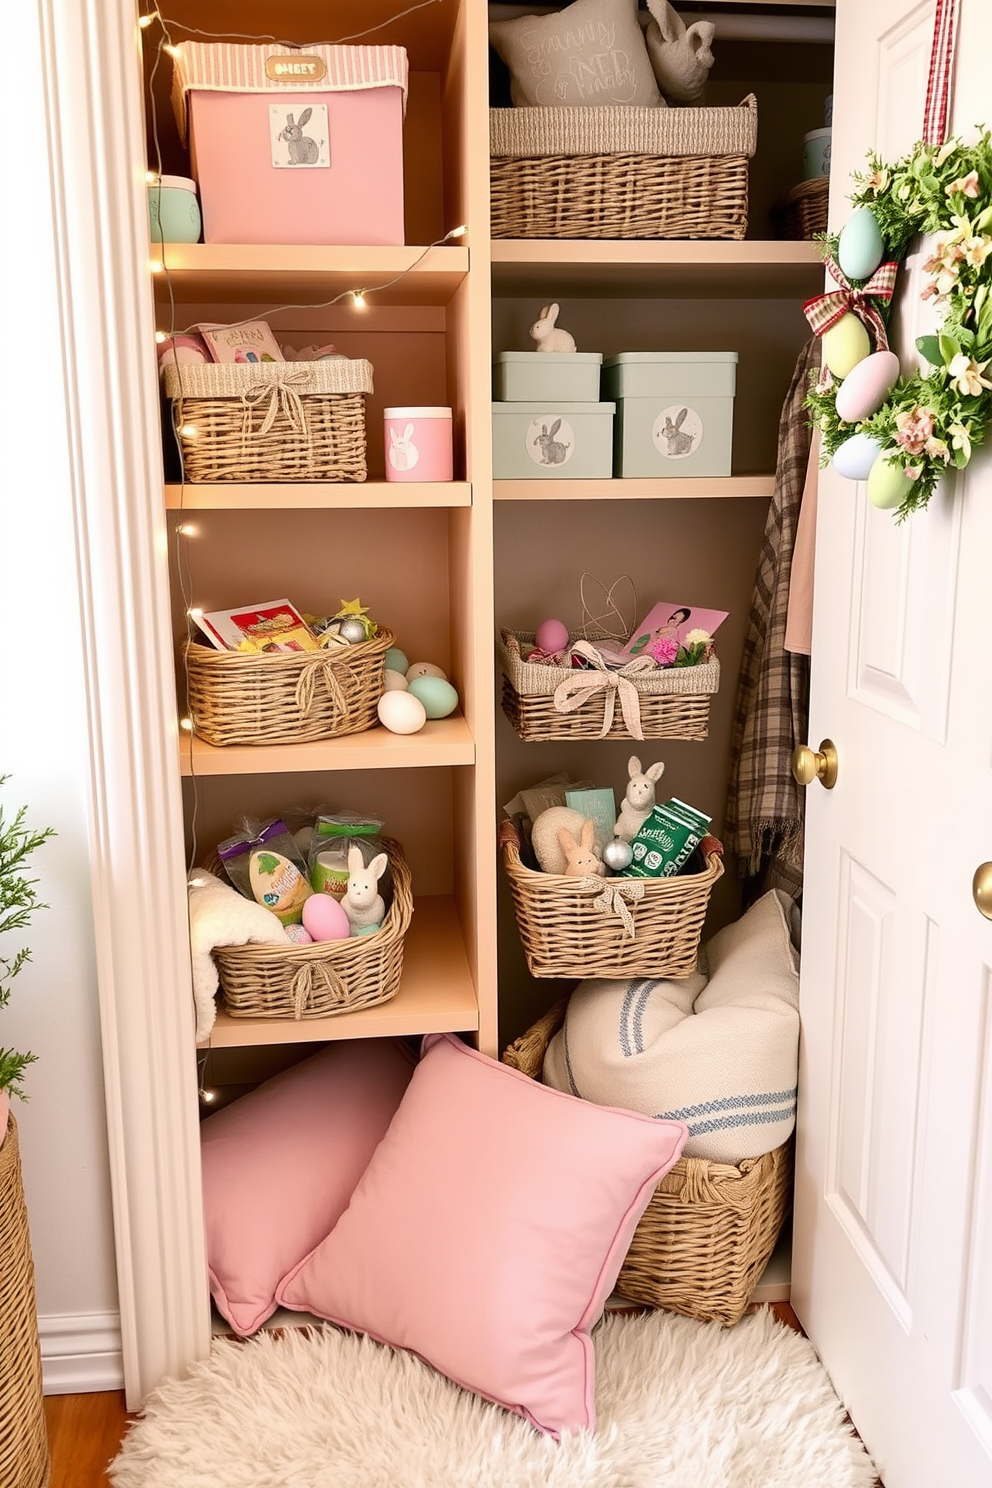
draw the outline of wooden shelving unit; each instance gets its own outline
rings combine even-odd
[[[552,282],[562,296],[594,295],[609,298],[669,298],[702,297],[716,299],[741,297],[803,299],[816,293],[823,283],[822,261],[817,243],[755,240],[731,241],[503,240],[492,242],[492,278],[494,295],[541,295]]]
[[[434,247],[350,247],[197,244],[166,244],[164,250],[152,250],[152,263],[162,264],[162,271],[153,273],[162,299],[167,278],[184,300],[225,305],[264,300],[279,303],[294,295],[293,304],[306,308],[324,304],[357,289],[373,292],[376,306],[447,305],[468,274],[468,249],[454,244]]]
[[[378,769],[412,769],[449,766],[467,766],[475,764],[476,748],[465,717],[458,715],[428,722],[420,732],[412,735],[396,735],[381,727],[328,740],[287,745],[215,746],[181,732],[179,741],[181,774],[185,777],[294,773]]]
[[[574,480],[494,480],[493,493],[495,501],[618,501],[635,500],[648,501],[770,498],[774,490],[774,476],[761,475],[719,478]]]
[[[166,484],[165,505],[169,511],[237,511],[367,509],[385,509],[419,507],[469,507],[472,503],[472,487],[468,481],[407,483],[372,480],[364,482],[332,483],[243,484],[239,483],[195,484]]]

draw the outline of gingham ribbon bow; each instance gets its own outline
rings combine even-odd
[[[299,370],[280,374],[277,379],[254,383],[245,390],[241,400],[245,408],[243,435],[246,439],[251,433],[262,437],[269,432],[279,411],[283,412],[291,428],[305,436],[307,431],[305,409],[296,387],[305,388],[311,379],[310,371]],[[252,429],[252,416],[255,409],[263,407],[267,403],[261,425],[256,429]]]
[[[638,879],[606,879],[590,876],[581,880],[581,887],[598,893],[593,905],[600,912],[606,914],[612,913],[618,915],[622,922],[629,938],[635,939],[635,926],[633,916],[624,900],[628,899],[635,903],[642,899],[644,892],[644,882]]]
[[[591,697],[605,691],[604,718],[599,737],[606,737],[612,725],[616,700],[619,696],[622,717],[631,736],[639,740],[644,740],[640,719],[639,694],[631,678],[641,673],[657,670],[651,657],[639,656],[618,671],[609,669],[597,649],[587,641],[579,640],[570,648],[591,662],[594,670],[577,670],[557,687],[553,695],[554,709],[563,714],[581,708]]]
[[[829,257],[825,261],[825,266],[841,289],[819,295],[805,302],[803,309],[810,326],[816,335],[821,337],[848,313],[855,313],[874,333],[876,350],[888,350],[888,343],[885,326],[880,309],[871,301],[880,299],[887,304],[893,297],[898,264],[893,261],[883,263],[860,289],[854,289],[835,260]]]

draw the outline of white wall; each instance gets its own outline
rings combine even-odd
[[[27,803],[32,827],[55,826],[59,835],[35,857],[42,900],[51,907],[37,912],[30,930],[2,947],[4,954],[28,943],[34,956],[14,983],[10,1008],[0,1015],[0,1044],[38,1054],[26,1078],[30,1102],[16,1105],[32,1239],[47,1390],[116,1388],[122,1380],[92,917],[87,814],[89,763],[67,431],[62,379],[59,312],[46,152],[38,18],[31,5],[12,7],[4,17],[5,46],[18,63],[8,118],[17,121],[18,146],[8,152],[6,190],[11,211],[4,230],[4,356],[0,360],[0,590],[5,632],[0,654],[0,772],[12,775],[1,796],[6,814]]]

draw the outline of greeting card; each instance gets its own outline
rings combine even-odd
[[[635,630],[622,650],[624,655],[631,658],[645,652],[655,641],[669,637],[683,647],[690,630],[705,630],[711,637],[729,613],[681,604],[676,602],[665,601],[656,603]]]

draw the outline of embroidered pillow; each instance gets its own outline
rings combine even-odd
[[[511,101],[518,106],[663,105],[637,15],[637,0],[575,0],[561,12],[490,22],[490,41],[511,72]]]

